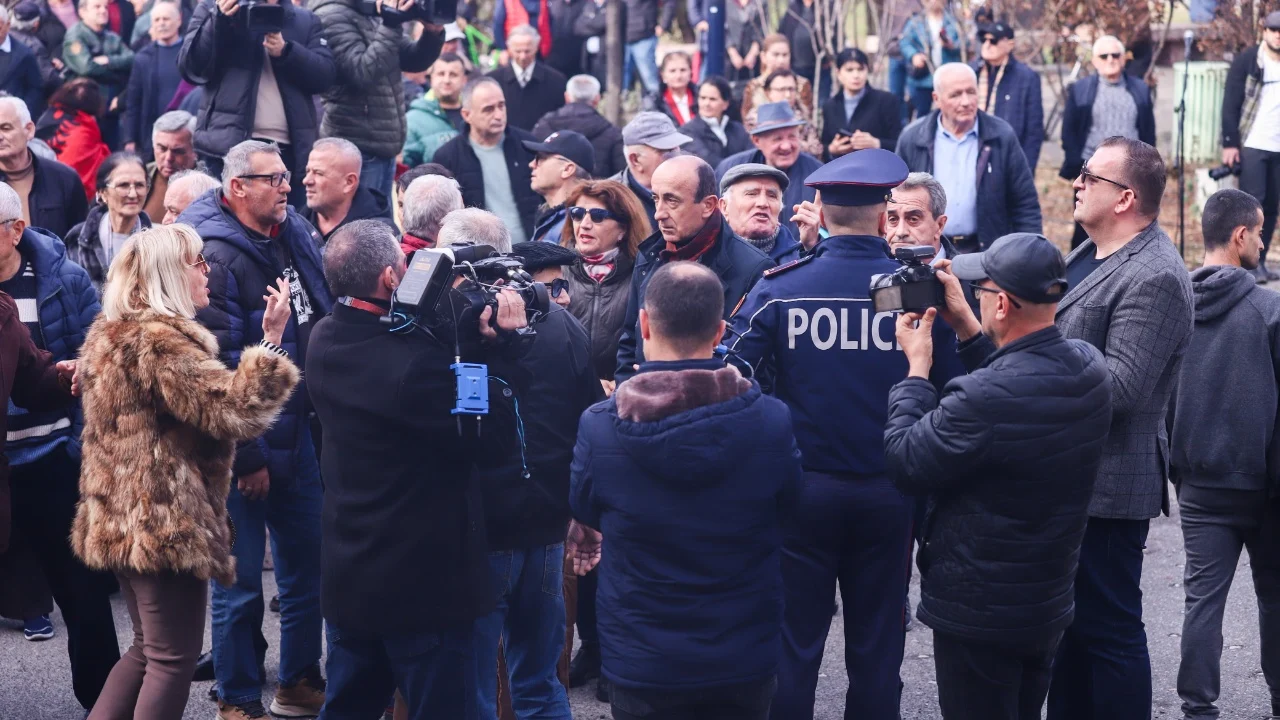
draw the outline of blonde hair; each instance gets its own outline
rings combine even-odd
[[[192,226],[178,223],[170,225],[158,225],[142,231],[129,238],[115,257],[107,273],[102,305],[103,315],[109,320],[116,320],[148,310],[164,315],[191,318],[195,316],[195,308],[185,270],[202,250],[203,241]]]

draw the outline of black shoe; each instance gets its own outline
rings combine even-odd
[[[600,657],[598,644],[582,644],[571,661],[569,668],[569,687],[574,688],[584,686],[590,681],[598,677],[600,673]]]
[[[610,702],[610,683],[606,678],[600,677],[597,683],[596,692],[596,698],[599,702],[608,703]]]
[[[215,674],[212,653],[208,652],[201,655],[199,658],[193,675],[192,682],[205,682],[215,680]]]
[[[278,593],[271,599],[269,603],[269,607],[270,611],[276,613],[280,613],[280,601]]]

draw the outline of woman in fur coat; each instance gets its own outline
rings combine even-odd
[[[299,380],[299,371],[279,346],[290,311],[289,287],[282,281],[270,288],[263,324],[265,341],[244,351],[236,371],[228,370],[219,359],[216,338],[192,319],[209,301],[201,239],[190,226],[178,224],[148,229],[128,239],[108,270],[102,314],[92,326],[81,349],[77,380],[81,389],[85,419],[79,505],[72,531],[73,550],[89,567],[113,571],[117,575],[134,625],[135,643],[117,663],[89,717],[93,720],[135,718],[178,720],[183,714],[202,640],[209,579],[232,583],[236,577],[230,549],[235,537],[225,509],[236,442],[263,435]]]

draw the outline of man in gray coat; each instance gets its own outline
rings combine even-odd
[[[1206,252],[1204,267],[1190,274],[1196,302],[1195,329],[1169,405],[1170,468],[1176,486],[1186,551],[1185,582],[1186,603],[1177,686],[1183,717],[1195,720],[1218,718],[1223,613],[1242,549],[1248,549],[1259,609],[1262,668],[1273,699],[1280,694],[1280,573],[1280,506],[1272,498],[1280,471],[1280,450],[1277,405],[1280,400],[1280,294],[1258,287],[1251,271],[1259,266],[1263,250],[1264,213],[1260,203],[1248,192],[1224,188],[1208,199],[1201,214]],[[1228,367],[1232,375],[1228,382],[1217,381]],[[1273,700],[1272,715],[1280,714],[1280,702]]]
[[[1167,507],[1166,483],[1169,448],[1164,421],[1168,401],[1192,328],[1192,290],[1183,261],[1157,221],[1166,178],[1165,164],[1156,149],[1138,140],[1112,136],[1103,142],[1074,183],[1076,202],[1074,216],[1091,237],[1067,257],[1067,278],[1070,289],[1059,304],[1056,322],[1065,337],[1086,340],[1103,352],[1112,377],[1113,418],[1089,510],[1090,519],[1081,549],[1075,587],[1075,619],[1059,646],[1048,703],[1048,720],[1077,720],[1106,717],[1142,720],[1151,714],[1151,667],[1142,618],[1141,568],[1149,521]]]

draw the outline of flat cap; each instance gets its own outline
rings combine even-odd
[[[744,163],[733,167],[726,172],[720,183],[720,191],[722,195],[730,187],[740,181],[751,178],[764,177],[772,179],[778,182],[781,190],[785,192],[789,184],[789,179],[785,172],[771,166],[760,163]]]

